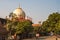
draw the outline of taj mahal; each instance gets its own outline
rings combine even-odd
[[[14,20],[22,21],[27,20],[32,22],[32,18],[31,17],[27,17],[23,9],[19,6],[19,7],[15,9],[15,10],[10,13],[9,17],[6,16],[6,18],[7,19],[1,18],[0,19],[0,39],[2,40],[2,38],[5,38],[8,32],[6,29],[5,25],[6,25],[7,20],[5,20],[8,19],[9,20],[16,21]],[[35,26],[41,26],[41,24],[35,24],[33,22],[32,26],[34,27]]]

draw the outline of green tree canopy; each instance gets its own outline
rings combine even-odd
[[[18,22],[16,29],[16,32],[17,34],[22,33],[28,33],[33,31],[33,29],[32,25],[30,21],[24,21],[22,22]]]
[[[32,23],[30,21],[27,20],[23,21],[8,21],[7,25],[8,23],[8,30],[12,32],[10,33],[14,33],[13,34],[15,33],[17,34],[24,33],[28,33],[33,31]]]
[[[57,13],[53,13],[49,15],[47,20],[42,23],[42,30],[47,31],[45,32],[49,32],[53,31],[54,33],[58,33],[60,30],[60,13],[56,12]]]

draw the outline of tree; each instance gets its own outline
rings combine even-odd
[[[13,17],[13,13],[11,12],[9,16],[9,17]]]
[[[54,31],[58,34],[60,34],[60,19],[57,24],[54,26],[56,26],[55,29],[57,31]]]
[[[23,33],[27,33],[32,32],[33,28],[31,23],[29,22],[31,21],[26,21],[28,20],[22,22],[18,22],[16,29],[16,33],[18,34]]]
[[[47,20],[42,23],[42,30],[44,30],[45,32],[49,32],[53,31],[51,32],[56,33],[60,31],[59,28],[60,30],[59,26],[60,27],[59,23],[60,24],[59,20],[60,22],[60,15],[57,11],[56,13],[53,13],[49,15]]]
[[[9,26],[7,27],[9,31],[11,31],[11,33],[14,33],[12,32],[13,30],[15,34],[16,33],[17,34],[25,33],[29,33],[33,31],[33,29],[32,25],[30,21],[26,20],[22,22],[23,21],[12,21],[8,20],[7,25]]]
[[[14,15],[12,11],[9,15],[9,17],[12,17],[13,18],[17,16],[15,13]]]
[[[40,26],[34,26],[34,31],[35,35],[37,33],[39,33]]]

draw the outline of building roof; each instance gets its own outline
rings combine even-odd
[[[32,24],[33,27],[40,27],[42,25],[40,24]]]

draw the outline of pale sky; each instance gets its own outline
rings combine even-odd
[[[60,12],[60,0],[0,0],[0,18],[5,18],[5,16],[7,16],[19,6],[20,3],[20,7],[25,11],[26,15],[27,16],[31,17],[33,22],[36,23],[38,23],[38,21],[42,21],[42,22],[47,19],[48,15],[54,12],[58,12],[56,11]]]

